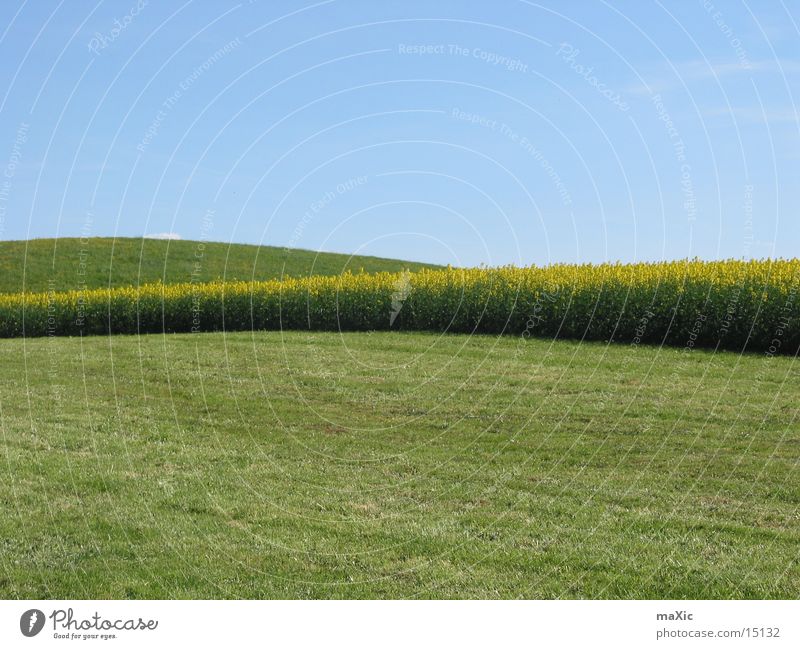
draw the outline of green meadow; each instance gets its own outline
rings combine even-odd
[[[415,270],[437,267],[434,265],[373,257],[255,245],[181,240],[168,240],[133,238],[91,238],[34,239],[27,241],[0,241],[0,293],[61,291],[132,286],[160,281],[166,284],[191,282],[200,283],[218,280],[265,280],[285,276],[336,275],[348,270],[356,272],[362,269],[367,272]]]
[[[800,590],[799,450],[800,368],[793,357],[502,337],[408,333],[315,333],[294,331],[0,340],[3,373],[0,377],[0,598],[795,598]]]

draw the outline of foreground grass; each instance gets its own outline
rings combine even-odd
[[[207,282],[219,279],[234,280],[266,280],[283,276],[336,275],[348,269],[356,273],[362,268],[367,272],[415,270],[437,267],[428,264],[381,258],[293,249],[289,252],[279,247],[176,240],[172,241],[134,238],[61,238],[0,242],[0,293],[35,292],[76,290],[128,286],[162,281],[167,284],[186,282]]]
[[[798,504],[800,369],[793,359],[678,350],[456,335],[278,332],[0,341],[0,457],[0,598],[273,598],[277,597],[794,598],[800,589]]]

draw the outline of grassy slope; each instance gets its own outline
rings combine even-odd
[[[491,597],[794,598],[800,589],[797,460],[800,369],[793,359],[542,341],[504,338],[385,333],[344,335],[279,332],[1,341],[0,420],[4,469],[0,474],[0,598],[335,597]]]
[[[83,279],[87,288],[133,285],[161,280],[166,283],[191,282],[196,260],[200,260],[199,274],[193,279],[203,282],[225,277],[229,279],[268,279],[285,274],[295,276],[312,274],[333,275],[348,269],[357,272],[361,267],[368,272],[414,270],[433,265],[380,258],[331,253],[320,253],[297,249],[287,253],[284,248],[207,242],[202,247],[195,241],[172,241],[131,238],[90,238],[85,246],[76,238],[0,242],[0,294],[23,291],[23,271],[25,290],[32,292],[50,290],[49,281],[55,280],[55,290],[70,290],[80,288]]]

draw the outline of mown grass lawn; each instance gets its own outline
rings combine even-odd
[[[457,335],[275,332],[66,339],[1,340],[0,390],[0,598],[483,598],[796,598],[800,590],[800,421],[800,366],[794,359],[712,352]]]

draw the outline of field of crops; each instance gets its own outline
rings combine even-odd
[[[417,272],[345,274],[259,282],[184,283],[168,286],[158,283],[138,287],[0,296],[0,337],[59,335],[295,329],[360,331],[397,329],[440,332],[510,334],[528,336],[674,345],[689,348],[697,346],[735,350],[762,350],[774,354],[795,354],[800,346],[800,259],[764,261],[681,262],[553,266],[524,268],[422,270]]]

